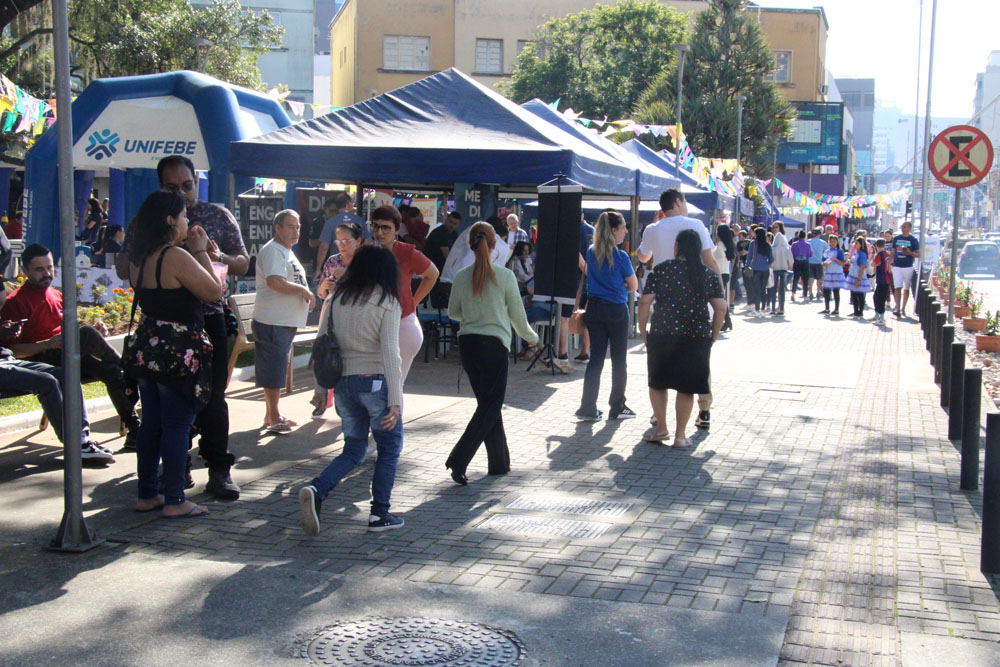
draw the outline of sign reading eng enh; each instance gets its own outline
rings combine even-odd
[[[168,155],[183,155],[192,160],[198,169],[208,169],[209,162],[199,124],[191,104],[172,96],[164,96],[129,100],[113,100],[90,125],[74,146],[74,166],[85,169],[100,168],[155,168],[158,161]]]

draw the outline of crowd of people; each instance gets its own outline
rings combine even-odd
[[[308,535],[320,534],[322,502],[346,474],[364,460],[370,434],[377,443],[368,529],[378,531],[402,527],[403,519],[390,512],[392,487],[403,446],[404,383],[424,336],[415,311],[423,303],[445,311],[456,330],[461,363],[476,399],[476,411],[443,463],[455,484],[468,485],[467,467],[484,443],[489,475],[506,475],[512,465],[502,415],[513,330],[531,355],[539,339],[530,322],[552,314],[533,305],[534,245],[516,215],[479,221],[460,232],[461,215],[452,211],[432,230],[415,207],[379,206],[370,212],[370,227],[351,211],[351,198],[341,193],[305,229],[296,211],[287,208],[274,217],[273,238],[258,252],[253,322],[255,381],[264,393],[263,431],[275,434],[290,433],[298,424],[278,408],[293,339],[313,308],[320,305],[320,332],[331,326],[340,346],[344,374],[334,388],[317,384],[310,400],[315,418],[321,418],[331,401],[342,423],[344,449],[318,476],[298,491],[300,524]],[[564,334],[573,311],[583,310],[584,332],[576,361],[587,364],[577,419],[590,423],[606,417],[598,407],[602,370],[609,355],[612,368],[607,420],[632,419],[638,415],[626,402],[630,296],[636,295],[638,325],[646,350],[647,382],[652,418],[646,441],[689,447],[688,424],[697,400],[696,428],[708,428],[711,417],[711,349],[722,332],[733,329],[732,308],[745,291],[750,317],[783,316],[787,289],[805,301],[823,297],[825,314],[839,315],[840,290],[849,290],[854,317],[863,317],[867,292],[873,292],[878,323],[894,289],[897,315],[905,311],[913,264],[921,249],[908,228],[870,241],[861,233],[843,248],[833,230],[800,231],[790,245],[782,222],[745,228],[718,219],[713,229],[691,216],[680,190],[663,192],[658,219],[643,230],[634,263],[627,250],[628,225],[620,211],[605,208],[593,225],[581,223],[577,303],[561,313]],[[241,492],[230,476],[235,459],[228,446],[227,337],[232,334],[222,301],[226,276],[245,275],[250,261],[236,221],[226,208],[197,200],[197,174],[189,159],[172,155],[158,164],[160,190],[149,195],[126,232],[115,230],[115,269],[133,285],[141,316],[120,357],[97,332],[81,327],[82,373],[103,380],[127,432],[126,446],[137,452],[137,512],[159,511],[166,518],[203,516],[209,511],[184,496],[194,484],[191,474],[193,443],[210,472],[206,492],[220,499],[237,499]],[[49,250],[32,244],[21,255],[28,281],[7,297],[0,313],[0,383],[4,388],[36,393],[61,439],[61,405],[67,389],[60,386],[61,294],[52,288],[53,266]],[[112,452],[90,441],[86,412],[80,442],[84,458],[112,463]],[[667,393],[676,392],[673,426],[667,424]],[[566,362],[568,341],[562,337],[557,356]],[[141,400],[142,420],[134,411]]]

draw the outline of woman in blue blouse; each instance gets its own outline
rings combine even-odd
[[[767,233],[765,227],[757,227],[754,231],[755,238],[750,244],[747,255],[747,263],[753,272],[751,280],[753,287],[753,301],[755,309],[751,315],[756,318],[765,317],[764,309],[767,298],[767,284],[770,273],[770,266],[774,258],[771,247],[767,240]]]

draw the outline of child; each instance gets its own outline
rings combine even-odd
[[[879,325],[884,324],[885,309],[891,290],[891,268],[885,239],[879,237],[875,244],[876,253],[871,263],[875,270],[875,281],[876,285],[873,298],[876,314],[872,324]]]
[[[823,257],[824,277],[822,282],[825,307],[821,314],[828,314],[839,315],[840,290],[846,286],[845,276],[842,267],[847,264],[843,251],[839,246],[839,237],[835,234],[829,234],[828,239],[829,248],[824,251]],[[830,310],[831,296],[834,301],[834,310]]]
[[[865,306],[866,295],[871,289],[867,274],[868,264],[868,247],[864,235],[859,235],[855,238],[854,247],[854,253],[851,259],[847,286],[851,293],[851,300],[854,311],[852,317],[858,319],[862,318]]]

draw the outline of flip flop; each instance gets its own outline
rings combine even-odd
[[[267,433],[278,434],[286,434],[292,431],[292,426],[289,422],[283,421],[279,421],[264,428]]]
[[[645,441],[653,443],[665,444],[665,440],[670,438],[669,432],[663,433],[662,435],[658,435],[655,431],[656,430],[652,430],[644,436]]]
[[[200,505],[195,505],[186,513],[175,515],[165,515],[161,514],[162,518],[170,520],[185,519],[195,518],[205,516],[209,514],[209,511]],[[197,510],[205,510],[201,512]]]
[[[675,448],[684,448],[688,447],[692,445],[692,441],[688,438],[675,438],[675,439],[671,446]]]
[[[151,507],[147,509],[142,509],[136,508],[133,510],[137,513],[147,513],[162,509],[165,505],[162,503]]]

